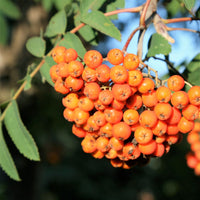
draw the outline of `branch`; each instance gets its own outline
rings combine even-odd
[[[162,21],[166,24],[172,23],[183,22],[196,20],[200,20],[200,18],[186,17],[182,17],[184,18],[180,18],[168,19],[163,19],[162,17]]]
[[[174,31],[178,30],[183,31],[187,31],[197,33],[198,33],[199,35],[200,31],[192,30],[194,29],[182,28],[177,28],[167,27],[167,31]]]

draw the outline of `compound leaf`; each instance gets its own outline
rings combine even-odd
[[[39,161],[40,159],[39,152],[38,154],[38,149],[31,135],[24,125],[21,119],[16,101],[14,100],[12,100],[10,104],[7,108],[4,120],[7,131],[15,145],[22,154],[26,157],[31,160]]]
[[[81,18],[81,21],[106,35],[107,35],[116,39],[120,41],[121,41],[121,34],[120,32],[110,20],[108,17],[104,16],[104,14],[102,12],[98,11],[93,11],[89,13],[85,15],[84,14]]]
[[[33,37],[29,39],[28,40],[26,44],[26,47],[29,52],[33,55],[37,57],[43,57],[45,55],[46,45],[45,39],[44,41],[41,37]]]
[[[17,171],[16,167],[12,158],[9,151],[3,136],[2,125],[1,120],[0,122],[0,165],[3,170],[9,177],[17,181],[20,181],[20,178]]]

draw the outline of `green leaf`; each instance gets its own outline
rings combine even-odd
[[[108,17],[104,16],[104,14],[102,12],[98,11],[93,11],[89,13],[88,14],[81,17],[81,21],[90,26],[103,33],[120,41],[121,41],[121,34],[120,32],[115,26],[109,19]]]
[[[76,36],[76,35],[69,32],[66,34],[65,34],[64,38],[59,44],[59,45],[64,46],[67,48],[74,48],[77,52],[80,57],[83,58],[86,52],[86,50],[78,36]]]
[[[64,34],[65,32],[65,31],[67,24],[67,19],[66,14],[64,10],[62,10],[58,12],[50,19],[48,26],[47,24],[47,28],[44,34],[47,37],[52,37],[57,35],[58,34]]]
[[[124,8],[125,6],[125,1],[123,0],[116,0],[116,1],[109,3],[106,7],[106,12],[110,12],[115,10],[119,8]],[[117,15],[113,15],[109,16],[109,19],[116,20],[114,19],[118,19],[118,15],[116,14]]]
[[[37,147],[32,137],[29,132],[24,125],[21,119],[16,101],[14,100],[12,100],[10,105],[7,108],[4,120],[5,120],[5,124],[7,131],[15,145],[22,154],[26,157],[31,160],[39,161],[41,159],[40,158]]]
[[[43,38],[37,37],[33,37],[29,39],[28,40],[26,44],[26,47],[29,52],[33,55],[37,57],[43,57],[45,54],[46,47],[46,43],[45,40],[41,39]]]
[[[0,165],[1,167],[6,173],[9,177],[17,181],[20,181],[20,178],[17,171],[16,167],[12,158],[9,151],[3,136],[2,125],[2,124],[0,120]]]
[[[182,1],[185,5],[185,6],[190,12],[192,9],[195,5],[196,0],[182,0]]]
[[[26,84],[24,88],[25,91],[31,88],[31,83],[32,79],[30,75],[28,73],[25,78]]]
[[[0,25],[1,29],[0,38],[0,44],[4,45],[7,44],[9,34],[8,31],[9,31],[8,28],[9,28],[6,20],[1,14],[0,16]]]
[[[89,11],[94,10],[98,10],[103,4],[106,0],[82,0],[80,4],[80,13],[83,15],[88,13]]]
[[[171,46],[165,38],[160,35],[156,33],[154,34],[153,34],[150,42],[150,46],[147,54],[147,57],[151,57],[159,54],[168,55],[171,51]]]
[[[0,0],[0,12],[7,16],[8,17],[14,19],[18,19],[22,16],[21,15],[19,8],[16,5],[16,4],[9,0]]]
[[[52,57],[46,57],[45,60],[45,62],[40,69],[40,72],[43,78],[52,86],[54,86],[54,84],[50,76],[50,73],[49,72],[51,67],[56,64]]]
[[[193,84],[196,85],[200,85],[200,80],[199,76],[200,72],[200,68],[198,68],[192,72],[188,74],[188,81]]]
[[[72,3],[72,0],[54,0],[55,8],[56,6],[57,10],[61,10],[62,9],[66,6]]]
[[[178,0],[172,0],[174,1],[169,1],[171,2],[167,3],[166,7],[169,15],[169,17],[173,17],[181,10],[181,6]]]
[[[200,69],[200,54],[197,54],[192,60],[186,67],[188,70],[188,71],[192,72],[198,69],[199,67]]]
[[[96,45],[98,44],[96,40],[97,35],[97,31],[96,31],[89,26],[87,25],[86,25],[80,29],[78,30],[80,31],[78,31],[85,41],[91,44],[92,45]],[[78,15],[77,17],[76,15],[75,21],[75,25],[77,26],[82,22],[78,21],[80,20],[80,15]]]

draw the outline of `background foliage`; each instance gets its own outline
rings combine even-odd
[[[109,38],[121,41],[124,37],[123,32],[129,25],[129,21],[117,21],[120,16],[114,15],[105,18],[103,13],[126,7],[128,3],[132,8],[146,2],[142,0],[136,2],[119,0],[100,0],[96,1],[90,0],[75,1],[69,0],[27,0],[22,1],[0,0],[0,25],[1,29],[0,40],[0,92],[1,114],[8,104],[7,100],[12,96],[20,85],[24,83],[26,92],[22,93],[17,99],[10,102],[4,121],[0,123],[0,161],[2,169],[0,176],[0,199],[39,199],[43,200],[70,199],[123,199],[127,198],[144,200],[159,199],[198,199],[200,179],[194,176],[193,171],[186,166],[185,155],[189,148],[185,138],[181,144],[174,145],[170,153],[161,159],[155,159],[147,166],[141,168],[137,167],[131,170],[114,169],[106,160],[96,160],[81,151],[80,140],[71,134],[71,125],[62,116],[63,108],[60,102],[62,97],[55,93],[52,86],[48,71],[54,62],[48,54],[56,42],[63,38],[60,44],[77,50],[80,56],[84,55],[87,49],[98,49],[105,54],[110,48],[115,48],[114,43],[109,47]],[[158,10],[162,13],[166,13],[166,18],[191,16],[196,17],[200,16],[198,0],[180,0],[166,1],[159,1]],[[200,85],[199,73],[200,67],[199,63],[200,54],[194,55],[190,62],[185,60],[173,68],[169,66],[166,76],[176,73],[175,68],[181,71],[191,84]],[[144,55],[148,61],[150,56],[157,56],[163,59],[174,54],[173,47],[177,44],[170,44],[158,34],[154,34],[151,39],[144,44],[150,48]],[[182,32],[182,38],[192,38],[196,45],[200,43],[198,34]],[[32,74],[42,59],[46,54],[45,63],[36,76]],[[199,25],[196,20],[194,23],[182,23],[183,27],[199,29]],[[87,24],[76,33],[70,32],[75,27],[79,26],[83,22]],[[133,20],[139,20],[139,15],[129,13]],[[21,182],[14,181],[7,176],[3,170],[7,172],[12,178]],[[131,44],[130,51],[134,52],[131,47],[135,48],[138,44]],[[163,43],[165,48],[154,48]],[[159,71],[164,71],[165,65],[161,65]],[[181,48],[185,49],[184,44],[180,44]],[[107,23],[106,27],[101,24]],[[164,54],[160,57],[159,53]]]

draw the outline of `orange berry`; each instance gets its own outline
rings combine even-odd
[[[139,120],[141,126],[150,128],[156,125],[157,121],[157,117],[155,112],[154,111],[147,110],[143,111],[140,115]]]
[[[99,81],[105,83],[103,82],[108,82],[110,78],[110,70],[109,66],[105,65],[107,64],[103,64],[99,66],[96,68],[96,76]]]
[[[132,142],[129,142],[125,144],[122,150],[124,155],[129,159],[134,160],[138,158],[140,158],[138,157],[142,154],[141,153],[138,148],[138,147],[133,144]]]
[[[74,91],[74,92],[78,91],[83,87],[84,83],[85,82],[81,79],[83,78],[77,78],[70,76],[69,76],[65,79],[65,83],[66,87],[70,89],[70,91]]]
[[[90,50],[86,52],[84,56],[84,61],[87,66],[93,69],[97,68],[98,66],[102,64],[103,60],[103,58],[101,54],[101,53],[96,50]]]
[[[128,79],[128,72],[126,68],[124,66],[120,65],[117,65],[113,66],[110,70],[110,77],[114,83],[116,83],[120,84],[125,83]]]
[[[111,137],[109,141],[109,145],[111,148],[112,149],[116,151],[118,151],[122,150],[122,149],[124,145],[124,141],[123,140],[119,140],[119,139],[115,137]]]
[[[165,135],[157,136],[155,138],[156,143],[164,143],[166,140],[166,135],[164,134]]]
[[[111,148],[109,150],[105,155],[106,158],[109,159],[113,159],[117,157],[117,151]]]
[[[114,99],[113,94],[110,90],[102,90],[99,94],[99,98],[100,102],[104,105],[108,105],[111,104],[111,103],[113,100]]]
[[[188,92],[189,100],[191,104],[198,106],[200,106],[200,86],[194,86],[190,88]]]
[[[86,135],[84,139],[82,140],[81,144],[82,148],[85,153],[91,153],[95,152],[97,148],[96,147],[96,142],[95,138],[90,135]]]
[[[173,93],[171,98],[171,102],[173,106],[179,109],[182,109],[187,106],[189,102],[189,98],[187,93],[184,91],[178,91]]]
[[[197,119],[199,115],[199,111],[198,107],[191,104],[188,105],[184,108],[182,109],[182,113],[184,117],[188,120],[193,120]]]
[[[170,77],[167,81],[168,88],[173,91],[179,91],[183,88],[185,84],[184,79],[180,76],[178,75],[174,75]]]
[[[165,146],[161,143],[156,143],[156,148],[154,152],[153,151],[153,156],[160,157],[162,157],[164,155],[165,151]]]
[[[142,94],[142,98],[143,104],[147,107],[152,107],[156,105],[157,104],[156,91],[154,90],[151,92]]]
[[[140,61],[138,56],[134,54],[130,53],[129,53],[125,55],[123,64],[125,68],[127,68],[129,70],[134,70],[139,67],[139,65]]]
[[[63,77],[64,78],[68,77],[69,75],[68,68],[68,64],[66,63],[59,63],[58,65],[59,69],[59,73],[58,71],[59,76]]]
[[[113,99],[113,101],[111,103],[111,107],[117,110],[122,110],[124,107],[126,103],[126,101],[119,101],[115,99]]]
[[[140,144],[139,142],[138,147],[140,151],[140,152],[146,155],[150,155],[150,154],[154,153],[154,152],[156,149],[157,145],[155,141],[156,140],[151,140],[151,141],[145,144]]]
[[[98,137],[96,141],[97,147],[98,150],[102,152],[105,152],[109,150],[110,149],[109,144],[109,138],[101,136],[99,137]]]
[[[126,103],[126,107],[130,109],[134,109],[137,110],[141,108],[143,104],[142,99],[142,97],[140,95],[136,94],[135,94],[131,96],[127,99]]]
[[[200,136],[198,132],[192,131],[188,133],[187,137],[187,141],[189,144],[193,144],[192,143],[197,141],[200,140]]]
[[[93,116],[94,116],[94,120],[96,124],[100,127],[105,125],[106,123],[106,119],[104,113],[101,111],[96,111]]]
[[[62,99],[62,104],[66,107],[73,110],[74,109],[78,107],[78,101],[79,103],[78,95],[75,93],[69,93],[67,96]]]
[[[169,124],[167,127],[167,132],[166,130],[167,135],[175,135],[179,133],[179,129],[177,125],[178,124]]]
[[[198,163],[198,161],[194,154],[192,152],[188,152],[190,153],[187,153],[186,158],[187,166],[190,168],[194,169]]]
[[[122,161],[118,158],[114,158],[116,159],[111,159],[110,162],[113,167],[118,168],[122,167],[123,163],[123,161]]]
[[[181,117],[181,113],[180,110],[174,107],[172,107],[172,113],[170,117],[166,120],[167,123],[171,125],[176,124],[180,121]]]
[[[153,139],[153,131],[152,133],[151,129],[140,126],[141,127],[139,127],[135,130],[134,137],[136,141],[140,144],[145,144],[149,142]]]
[[[100,130],[99,135],[101,136],[112,137],[112,129],[113,125],[111,123],[107,123],[101,127],[100,126]]]
[[[64,80],[63,82],[62,78],[58,78],[55,83],[54,86],[55,91],[61,93],[62,94],[66,94],[70,92],[70,91],[65,85]]]
[[[64,57],[66,49],[64,46],[56,46],[52,51],[51,55],[54,61],[59,64],[59,63],[64,62],[65,62],[65,57],[64,59],[65,55]]]
[[[199,121],[195,121],[195,122],[194,126],[193,131],[200,132],[200,122]]]
[[[99,84],[95,82],[91,82],[93,83],[87,83],[84,88],[83,92],[85,95],[86,96],[90,99],[94,100],[98,99],[100,91],[101,91]]]
[[[97,150],[91,154],[94,158],[98,159],[102,159],[104,157],[105,153],[101,151]]]
[[[136,86],[140,85],[143,79],[143,75],[141,71],[137,70],[130,70],[132,71],[128,71],[128,78],[127,83],[131,86],[138,87]]]
[[[181,117],[181,118],[178,124],[179,131],[183,133],[188,133],[189,132],[193,129],[194,125],[194,121],[190,121],[185,118],[186,117]]]
[[[116,123],[120,122],[123,117],[123,111],[119,110],[116,110],[110,107],[109,107],[105,109],[104,112],[107,123],[108,122],[112,124],[116,124]]]
[[[153,80],[149,78],[144,78],[140,85],[138,87],[138,91],[143,94],[145,93],[152,92],[154,90],[155,84]]]
[[[78,55],[77,51],[75,49],[71,48],[67,49],[66,48],[64,55],[64,59],[66,63],[73,61],[75,61],[77,59]]]
[[[53,82],[55,83],[58,78],[60,78],[59,69],[59,65],[53,65],[50,69],[49,74],[50,72],[50,76]]]
[[[112,92],[115,99],[119,101],[124,101],[128,99],[131,95],[131,89],[129,85],[127,84],[114,84],[112,87]]]
[[[102,111],[106,109],[108,107],[104,105],[103,105],[101,101],[98,99],[96,100],[94,100],[94,105],[96,110]]]
[[[133,125],[137,123],[139,120],[139,114],[136,110],[132,109],[126,109],[128,110],[124,111],[123,116],[123,121],[129,125]]]
[[[166,140],[170,146],[171,145],[178,143],[180,135],[181,134],[178,134],[174,135],[168,135],[166,136]]]
[[[74,124],[73,123],[72,129],[72,133],[78,137],[80,138],[84,138],[86,136],[86,132],[82,127],[78,127]]]
[[[89,117],[89,112],[83,111],[83,110],[79,108],[75,108],[74,113],[74,122],[79,125],[82,125],[86,123]]]
[[[167,129],[167,125],[165,121],[161,120],[157,120],[157,122],[153,128],[152,126],[152,131],[154,135],[159,136],[160,136],[166,133]]]
[[[156,91],[156,97],[159,102],[169,103],[168,102],[170,101],[171,97],[171,91],[168,87],[164,86],[160,86]]]
[[[196,176],[200,176],[200,162],[198,162],[194,169],[194,172]]]
[[[95,69],[89,68],[90,67],[85,67],[83,71],[82,76],[83,80],[87,82],[95,82],[97,80],[96,73]]]
[[[118,65],[122,63],[124,59],[124,55],[122,51],[119,49],[112,49],[108,52],[107,57],[108,61],[112,64],[114,65]]]
[[[84,110],[85,111],[89,111],[93,110],[94,106],[94,102],[92,100],[85,96],[81,96],[79,99],[78,105],[80,109]]]
[[[74,61],[69,62],[68,67],[68,72],[70,76],[74,77],[78,77],[82,74],[84,69],[83,64],[79,61],[76,60]]]
[[[112,133],[114,137],[118,138],[120,140],[125,140],[129,138],[131,134],[131,129],[129,125],[128,125],[124,122],[121,122],[114,124],[112,129]]]
[[[166,120],[171,116],[172,112],[172,108],[170,104],[168,103],[159,103],[154,107],[154,111],[158,118],[158,119],[162,120]]]
[[[83,129],[90,133],[93,132],[100,130],[99,129],[99,127],[96,123],[94,119],[94,117],[95,116],[91,115],[84,124],[83,127]]]
[[[133,125],[130,125],[131,129],[132,132],[136,132],[135,131],[139,126],[140,128],[140,123],[139,122]]]
[[[63,112],[63,114],[64,118],[70,122],[73,122],[74,120],[74,114],[73,110],[69,109],[70,108],[65,108]]]
[[[191,146],[191,149],[193,152],[198,151],[200,150],[200,140],[196,141],[195,141],[191,144],[190,148]]]

